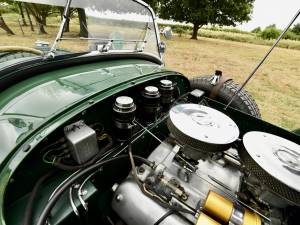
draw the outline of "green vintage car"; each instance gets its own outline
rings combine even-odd
[[[259,111],[255,102],[248,93],[233,81],[223,77],[219,70],[215,75],[188,80],[183,74],[164,68],[163,55],[165,47],[160,40],[160,32],[152,9],[140,0],[52,0],[53,5],[66,5],[64,16],[56,41],[49,50],[30,49],[16,46],[0,50],[0,188],[0,225],[114,224],[119,225],[187,224],[208,225],[219,224],[250,225],[268,224],[273,225],[285,225],[300,224],[300,134],[292,133],[261,120]],[[84,11],[88,21],[84,38],[68,37],[63,33],[69,8],[78,8]],[[64,47],[70,45],[86,50],[78,53],[69,52]],[[46,0],[26,2],[49,3]],[[170,37],[170,29],[162,32]]]

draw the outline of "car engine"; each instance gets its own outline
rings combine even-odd
[[[219,111],[203,105],[187,103],[189,104],[179,104],[171,108],[167,123],[171,135],[164,140],[160,140],[160,144],[153,151],[148,158],[153,163],[153,167],[142,165],[138,167],[133,167],[134,171],[121,183],[113,186],[114,196],[111,204],[113,209],[127,225],[150,224],[195,224],[199,225],[222,224],[249,225],[272,224],[289,224],[285,219],[293,217],[293,206],[300,206],[299,169],[299,145],[274,135],[262,132],[249,132],[244,135],[243,140],[239,139],[239,129],[233,120]],[[153,136],[159,140],[154,134],[148,131]]]
[[[39,163],[40,167],[45,169],[38,180],[27,187],[27,192],[31,188],[38,191],[41,182],[47,181],[41,190],[39,199],[37,191],[33,191],[30,198],[47,203],[36,224],[72,224],[79,221],[83,224],[134,225],[160,225],[164,224],[179,225],[217,225],[221,224],[242,225],[298,225],[300,209],[300,147],[296,138],[288,132],[274,127],[270,124],[240,112],[231,110],[222,110],[220,103],[214,105],[212,101],[204,96],[204,91],[196,90],[182,92],[178,80],[160,79],[126,90],[107,99],[78,115],[48,136],[35,153],[31,155],[20,167],[8,188],[7,202],[15,202],[6,212],[12,219],[18,210],[23,210],[24,200],[18,188],[25,182],[20,177],[31,162]],[[31,224],[26,221],[34,221],[32,202],[28,201],[25,220],[22,224]]]

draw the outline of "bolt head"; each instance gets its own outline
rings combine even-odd
[[[119,194],[116,196],[116,201],[119,202],[123,200],[123,195]]]

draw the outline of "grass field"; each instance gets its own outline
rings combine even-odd
[[[200,36],[203,37],[218,39],[227,40],[238,42],[255,44],[260,45],[265,45],[269,46],[273,45],[274,41],[275,40],[264,40],[260,38],[257,37],[256,34],[252,33],[237,33],[221,31],[217,31],[201,29],[199,33]],[[289,40],[287,39],[282,39],[278,45],[278,47],[283,48],[300,50],[300,41]]]
[[[222,70],[224,75],[227,75],[233,78],[238,82],[242,82],[254,68],[259,61],[270,47],[264,46],[230,41],[207,38],[200,38],[196,41],[181,37],[175,37],[174,39],[167,42],[168,46],[165,60],[167,67],[181,72],[190,78],[200,75],[208,75],[213,73],[217,69]],[[274,51],[269,59],[258,72],[257,74],[247,87],[247,89],[254,97],[258,104],[264,119],[272,123],[290,130],[300,128],[300,51],[279,48]]]
[[[179,71],[190,78],[200,75],[208,75],[213,73],[217,69],[222,70],[224,75],[227,75],[233,78],[238,82],[242,82],[263,56],[269,47],[267,46],[201,37],[197,41],[191,40],[187,37],[176,37],[174,39],[167,41],[167,51],[165,56],[166,66],[174,70]],[[300,60],[300,51],[280,48],[274,51],[269,59],[258,72],[256,77],[250,83],[246,88],[254,97],[258,104],[264,119],[272,123],[290,130],[300,128]],[[53,41],[54,37],[54,33],[58,30],[57,26],[57,21],[51,20],[47,29],[49,35],[37,35],[29,31],[29,28],[24,28],[25,36],[22,35],[17,23],[10,23],[10,25],[17,34],[9,37],[0,29],[0,45],[15,45],[34,46],[35,40]],[[67,41],[64,47],[71,47],[75,50],[80,50],[82,46]],[[72,24],[71,30],[75,36],[78,32],[76,24]]]

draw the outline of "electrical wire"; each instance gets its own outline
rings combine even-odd
[[[172,210],[170,210],[162,216],[159,220],[156,220],[158,221],[154,223],[154,225],[158,225],[165,220],[165,219],[173,214],[176,214],[176,211]]]
[[[92,172],[93,172],[100,167],[107,165],[120,160],[128,159],[128,155],[122,155],[117,157],[105,160],[92,165],[78,172],[79,173],[72,174],[68,180],[56,190],[52,197],[47,203],[43,209],[38,219],[37,225],[44,225],[47,219],[49,214],[55,205],[56,203],[60,198],[62,194],[78,180],[82,178],[84,176]],[[152,166],[152,162],[146,159],[139,156],[133,156],[135,159],[149,166]]]
[[[51,171],[45,174],[41,177],[38,180],[35,184],[29,198],[25,209],[25,213],[23,221],[23,225],[31,225],[32,223],[33,208],[34,202],[37,196],[37,194],[42,184],[48,179],[55,174],[56,171]]]
[[[55,149],[51,149],[44,153],[43,157],[42,158],[45,163],[53,165],[58,158],[62,158],[66,155],[69,154],[67,150],[68,150],[67,147],[62,146],[62,147]],[[54,152],[56,151],[63,151],[58,155],[53,155],[53,160],[52,158],[50,162],[49,159],[46,158],[49,157],[49,154]]]
[[[107,138],[109,142],[106,146],[101,149],[92,159],[85,163],[80,165],[69,165],[62,163],[61,158],[58,158],[58,160],[55,160],[53,163],[54,166],[60,169],[68,171],[74,171],[85,168],[93,164],[98,161],[103,154],[113,146],[113,141],[111,137],[109,136],[107,136]]]

